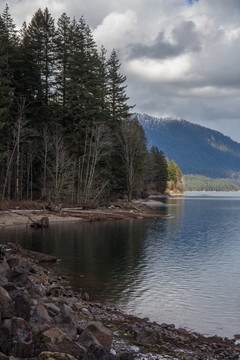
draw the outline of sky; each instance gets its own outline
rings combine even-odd
[[[234,140],[240,142],[240,0],[84,0],[8,0],[10,12],[17,27],[21,27],[24,20],[28,23],[38,8],[48,8],[52,16],[56,19],[65,11],[69,17],[78,19],[83,16],[92,29],[95,40],[99,46],[104,45],[110,55],[111,49],[115,48],[121,63],[121,72],[127,76],[127,94],[129,98],[129,105],[136,105],[134,111],[158,117],[169,116],[180,117],[191,122],[217,130],[229,136]],[[0,0],[0,13],[4,9],[6,1]]]

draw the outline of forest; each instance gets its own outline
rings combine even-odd
[[[114,48],[108,57],[103,45],[99,50],[93,38],[91,29],[82,16],[79,20],[69,18],[64,12],[56,22],[48,10],[37,9],[28,25],[24,22],[22,28],[17,31],[7,4],[0,17],[0,199],[66,201],[74,203],[93,205],[108,202],[112,199],[125,196],[130,200],[134,197],[144,196],[150,186],[163,194],[168,186],[174,187],[182,176],[180,169],[173,160],[169,162],[158,148],[154,147],[148,153],[146,143],[146,138],[143,130],[133,113],[134,106],[128,104],[129,99],[126,93],[126,78],[120,71],[121,64]]]
[[[186,191],[239,191],[239,185],[240,185],[238,180],[227,178],[219,178],[215,179],[199,175],[184,175],[184,176]]]

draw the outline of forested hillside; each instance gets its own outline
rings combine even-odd
[[[78,20],[69,18],[64,12],[58,20],[53,19],[48,9],[36,11],[29,24],[24,23],[20,31],[17,31],[7,5],[0,17],[0,194],[2,199],[30,200],[39,199],[59,201],[63,200],[90,205],[107,202],[113,198],[126,195],[130,201],[133,196],[141,196],[148,188],[150,155],[147,151],[145,134],[137,119],[130,119],[132,108],[128,103],[126,92],[126,77],[121,74],[119,60],[114,48],[108,57],[104,47],[98,50],[90,29],[83,17]],[[157,188],[164,192],[169,169],[165,167],[164,185],[157,182]],[[155,171],[159,171],[159,166],[154,164]],[[152,172],[150,176],[157,177]]]
[[[186,191],[238,191],[240,185],[239,181],[231,179],[223,178],[213,179],[208,177],[197,175],[185,175],[184,178]]]
[[[179,118],[156,118],[146,115],[137,114],[137,117],[144,129],[147,139],[149,149],[153,145],[160,147],[168,157],[176,161],[184,174],[197,174],[215,178],[224,177],[238,177],[240,169],[240,144],[234,141],[229,137],[225,136],[219,132],[199,125],[194,124]]]

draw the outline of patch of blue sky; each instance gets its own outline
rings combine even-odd
[[[195,4],[193,3],[200,1],[198,0],[187,0],[187,3],[191,5]]]

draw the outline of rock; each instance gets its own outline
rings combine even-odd
[[[76,358],[70,355],[65,353],[51,352],[43,352],[39,355],[39,359],[42,360],[76,360]]]
[[[107,360],[116,360],[116,356],[107,351],[100,346],[99,346],[92,344],[88,350],[87,354],[81,359],[84,360],[100,360],[98,359]]]
[[[51,323],[52,320],[50,316],[49,315],[47,310],[43,304],[37,304],[34,309],[33,316],[35,319],[41,321],[39,322],[44,322]]]
[[[21,358],[29,358],[32,352],[32,334],[30,326],[28,322],[21,318],[14,317],[11,321],[11,332],[13,344],[11,351],[11,355]]]
[[[8,281],[6,277],[1,274],[0,275],[0,285],[1,287],[3,283],[4,284],[8,283]]]
[[[32,292],[35,294],[40,296],[41,297],[45,296],[47,291],[47,290],[45,286],[41,284],[34,284],[33,287]]]
[[[58,325],[61,330],[67,335],[69,339],[74,341],[75,340],[76,340],[78,332],[78,328],[76,326],[68,324],[60,324]]]
[[[4,260],[0,262],[0,274],[5,271],[9,269],[9,267],[8,263]]]
[[[21,288],[27,289],[27,290],[33,287],[33,283],[32,282],[26,274],[23,274],[19,276],[12,282],[16,287]]]
[[[7,278],[9,282],[13,282],[16,279],[21,275],[25,274],[26,276],[26,271],[22,268],[18,266],[15,267],[7,270],[3,273],[6,278]]]
[[[23,258],[29,258],[39,262],[56,262],[57,260],[58,259],[54,256],[33,251],[22,248],[19,244],[15,243],[9,243],[8,245],[11,250],[12,253],[20,255]]]
[[[15,257],[11,256],[13,257],[9,257],[7,261],[8,264],[10,268],[16,267],[19,266],[20,258]]]
[[[4,319],[10,318],[13,317],[13,302],[8,292],[2,287],[0,287],[0,310],[1,318]]]
[[[31,298],[29,302],[30,306],[34,307],[38,304],[38,300],[37,299]]]
[[[73,312],[70,306],[63,304],[61,307],[60,312],[61,310],[61,317],[63,322],[67,324],[74,325],[76,325],[75,316],[74,318]]]
[[[57,343],[47,342],[44,343],[40,346],[38,354],[44,352],[64,353],[70,355],[75,358],[78,359],[82,359],[83,357],[86,353],[86,349],[82,346],[63,337],[63,339],[59,339],[62,341],[57,341]]]
[[[86,316],[90,316],[91,315],[90,311],[86,308],[85,307],[81,309],[81,312]]]
[[[58,328],[51,328],[47,330],[43,332],[42,332],[41,336],[44,340],[45,341],[49,342],[56,343],[58,339],[64,335],[66,335]]]
[[[30,266],[29,264],[29,260],[25,258],[23,258],[11,257],[7,259],[7,262],[10,268],[19,267],[21,267],[28,271],[29,271]]]
[[[104,326],[103,325],[102,323],[98,322],[90,322],[86,324],[85,331],[91,332],[102,346],[103,346],[104,349],[109,350],[110,350],[112,342],[113,336],[112,331]],[[84,331],[83,334],[80,336],[84,335]]]
[[[155,345],[159,341],[159,337],[158,332],[154,331],[152,328],[148,327],[143,327],[142,329],[134,334],[134,338],[140,343],[144,345]]]
[[[18,289],[14,284],[10,282],[10,283],[7,281],[8,282],[3,284],[3,282],[1,285],[6,291],[10,293],[10,292],[15,291],[19,290]]]
[[[90,298],[88,293],[86,292],[84,292],[83,296],[82,294],[82,299],[88,301],[89,301],[89,297]]]
[[[30,319],[30,311],[31,309],[29,300],[29,296],[25,295],[25,294],[19,291],[11,293],[11,297],[14,302],[14,313],[16,317],[19,317],[24,319],[27,321],[31,320]]]
[[[85,330],[80,336],[78,340],[79,343],[83,346],[87,348],[90,348],[91,345],[94,345],[103,348],[99,341],[96,338],[90,331]]]
[[[50,316],[53,316],[51,317],[58,315],[60,313],[60,309],[59,307],[52,303],[45,303],[44,305],[46,308]]]
[[[6,326],[3,324],[0,328],[0,352],[4,353],[5,354],[9,355],[12,347],[12,343],[11,330],[10,326]]]

